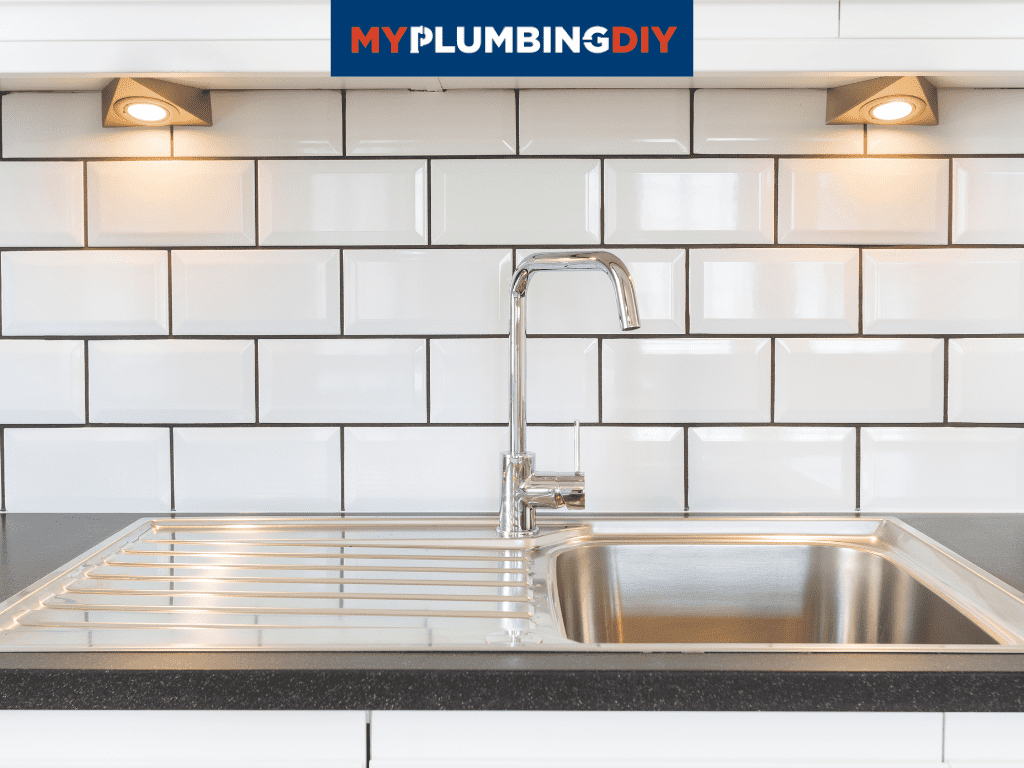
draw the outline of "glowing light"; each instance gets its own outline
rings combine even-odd
[[[157,104],[142,102],[138,102],[129,105],[125,108],[125,112],[131,117],[141,122],[155,123],[165,120],[169,115],[169,111],[165,108]]]
[[[892,100],[879,105],[871,109],[871,116],[877,120],[890,121],[898,120],[906,117],[914,111],[914,106],[909,102],[902,100]]]

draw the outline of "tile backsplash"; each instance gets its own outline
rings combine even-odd
[[[940,126],[826,126],[824,90],[589,91],[242,91],[213,93],[214,127],[101,129],[99,93],[7,93],[0,103],[0,494],[6,512],[257,512],[496,511],[508,413],[508,288],[514,262],[540,250],[609,248],[627,263],[637,288],[642,328],[633,334],[619,331],[610,285],[602,274],[539,274],[528,297],[529,445],[543,470],[572,467],[572,420],[580,419],[588,511],[811,512],[1024,511],[1024,146],[1018,121],[1024,90],[940,91]]]

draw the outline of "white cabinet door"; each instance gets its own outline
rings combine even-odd
[[[779,766],[799,761],[816,766],[841,764],[849,768],[860,766],[940,766],[942,762],[942,714],[909,713],[574,712],[469,712],[375,711],[371,717],[371,768],[439,768],[443,766],[473,766],[481,768],[530,768],[602,766],[708,766],[712,765]]]
[[[945,758],[953,768],[979,768],[990,765],[1005,768],[1024,765],[1024,713],[947,713],[945,727]]]
[[[254,711],[38,711],[0,711],[0,766],[22,768],[65,766],[80,768],[362,768],[366,763],[366,712]]]

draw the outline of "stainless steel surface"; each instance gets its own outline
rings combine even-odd
[[[576,641],[590,643],[828,643],[993,644],[995,640],[939,596],[879,554],[849,547],[827,545],[727,544],[598,544],[581,546],[559,555],[556,561],[556,586],[566,635]]]
[[[153,519],[141,521],[0,605],[0,651],[68,650],[492,650],[634,652],[639,650],[706,651],[1014,651],[1024,648],[1024,595],[896,520],[858,518],[604,519],[583,524],[567,519],[546,521],[539,536],[510,539],[495,538],[491,518],[260,518]],[[711,624],[710,636],[682,635],[695,612]],[[642,615],[663,635],[643,634]]]
[[[526,292],[532,275],[538,271],[571,270],[598,270],[608,275],[613,285],[620,323],[623,330],[639,329],[639,318],[632,280],[623,262],[611,253],[600,251],[563,253],[537,253],[522,260],[513,274],[510,291],[510,451],[503,454],[502,489],[498,531],[504,538],[535,534],[537,530],[536,507],[582,509],[584,505],[584,476],[579,470],[577,427],[576,473],[536,473],[533,467],[534,455],[526,451]]]

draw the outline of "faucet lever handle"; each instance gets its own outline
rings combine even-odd
[[[579,420],[574,420],[574,451],[575,473],[580,474],[580,424]]]

